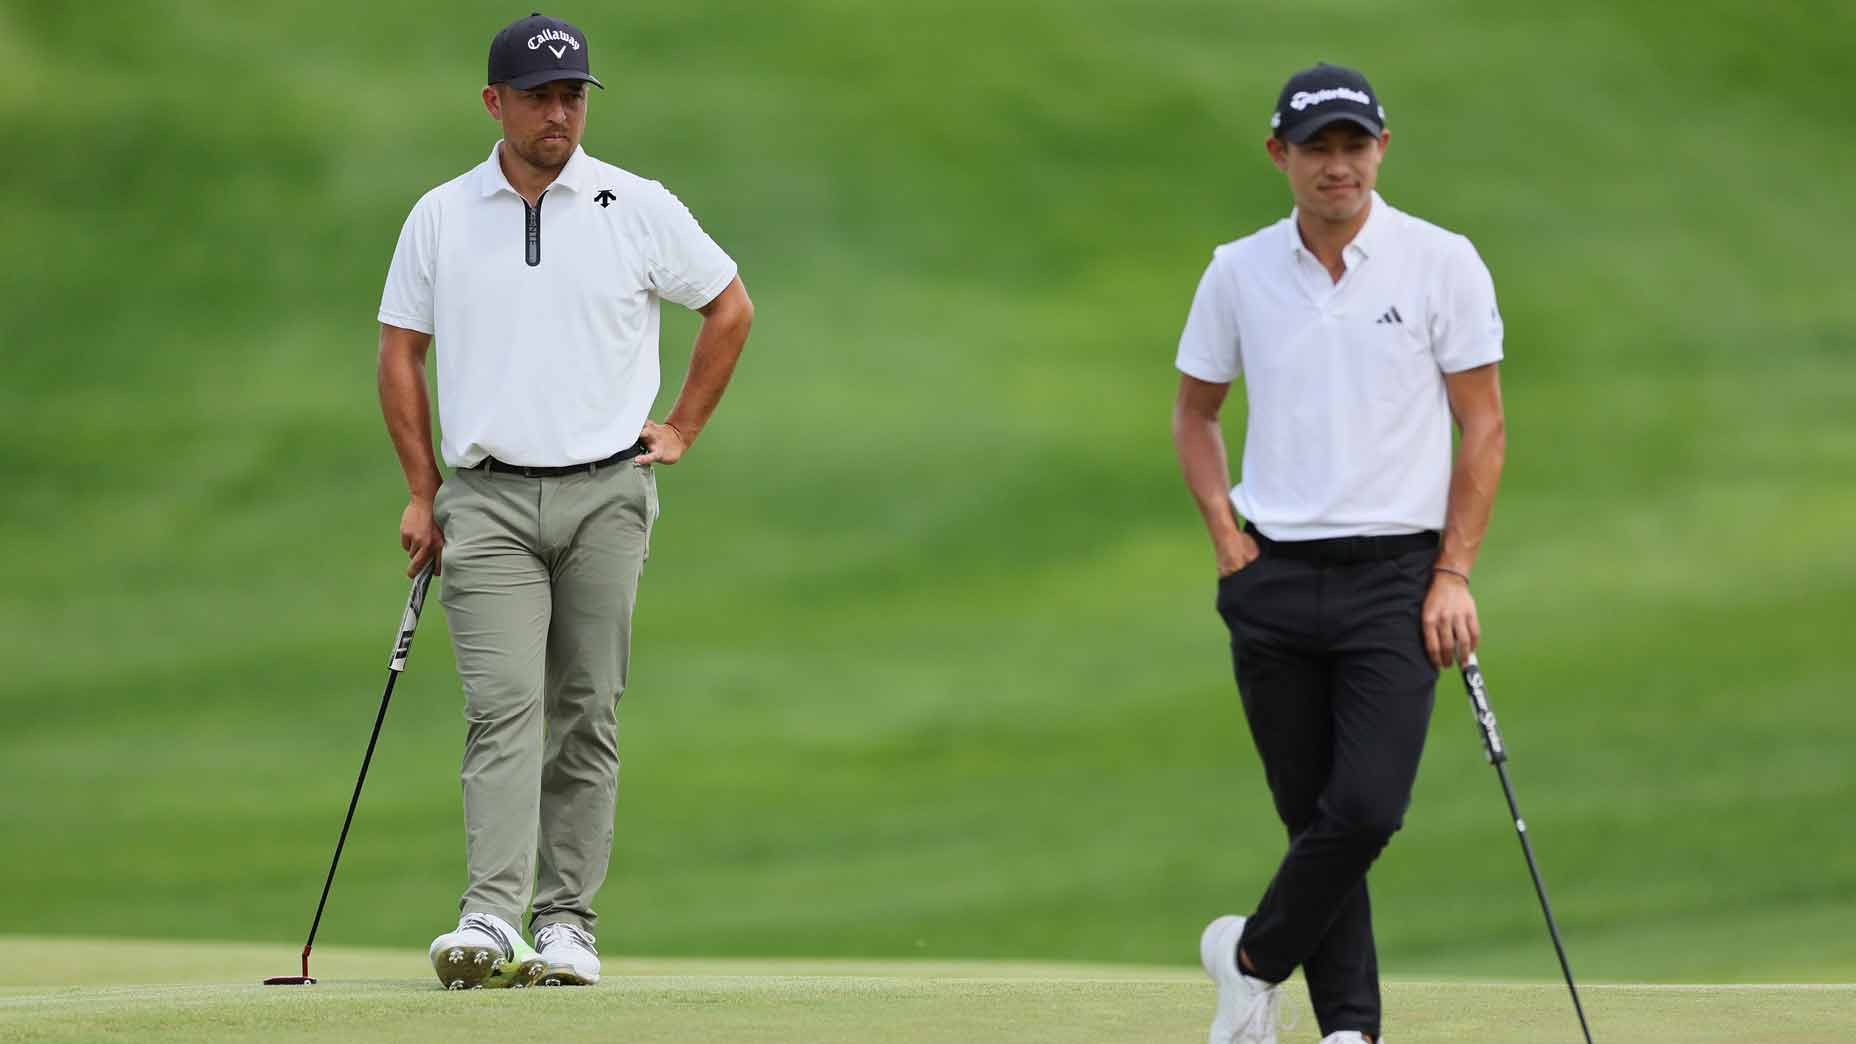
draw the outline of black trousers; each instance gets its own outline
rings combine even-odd
[[[1241,701],[1279,814],[1291,838],[1287,852],[1245,929],[1240,946],[1262,979],[1280,982],[1301,966],[1323,1035],[1350,1030],[1379,1037],[1382,1012],[1366,874],[1397,828],[1408,806],[1431,714],[1437,673],[1425,654],[1419,617],[1436,555],[1435,546],[1410,549],[1422,537],[1283,543],[1262,542],[1262,557],[1219,583],[1218,610],[1228,626]]]

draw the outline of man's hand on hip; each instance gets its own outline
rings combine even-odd
[[[428,560],[433,562],[435,575],[442,571],[442,554],[444,535],[433,519],[433,504],[431,499],[415,495],[409,501],[400,521],[400,543],[410,556],[407,577],[415,576]]]
[[[646,466],[654,463],[675,464],[688,448],[688,441],[680,430],[670,425],[647,420],[639,437],[646,447],[646,452],[634,459],[639,466]]]
[[[1476,605],[1466,580],[1453,573],[1441,571],[1434,573],[1422,610],[1422,628],[1427,654],[1433,665],[1442,670],[1465,660],[1479,645],[1480,631]]]
[[[1230,576],[1244,568],[1259,557],[1260,550],[1254,539],[1246,532],[1238,529],[1232,537],[1218,541],[1215,547],[1218,571],[1221,578]]]

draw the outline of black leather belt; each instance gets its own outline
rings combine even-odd
[[[1318,563],[1342,563],[1376,561],[1393,558],[1411,552],[1438,548],[1440,542],[1439,533],[1432,531],[1394,535],[1345,537],[1298,541],[1275,541],[1261,534],[1253,524],[1246,522],[1244,529],[1257,543],[1263,554]]]
[[[509,464],[488,456],[472,467],[488,472],[513,474],[528,477],[555,477],[580,474],[591,474],[602,468],[632,459],[642,454],[646,448],[641,441],[603,460],[564,466],[526,466]]]

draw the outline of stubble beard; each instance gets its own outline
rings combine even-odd
[[[573,153],[574,145],[570,142],[544,142],[537,139],[527,143],[514,145],[517,154],[528,164],[537,169],[557,172],[563,168]]]

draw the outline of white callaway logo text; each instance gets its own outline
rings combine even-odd
[[[559,40],[565,42],[577,51],[581,49],[581,44],[569,34],[553,29],[547,29],[527,40],[527,49],[534,50],[539,49],[544,42],[550,40]]]
[[[1371,99],[1366,93],[1343,87],[1338,87],[1311,92],[1298,92],[1291,98],[1290,107],[1298,112],[1308,107],[1339,99],[1354,101],[1363,105],[1371,103]]]

